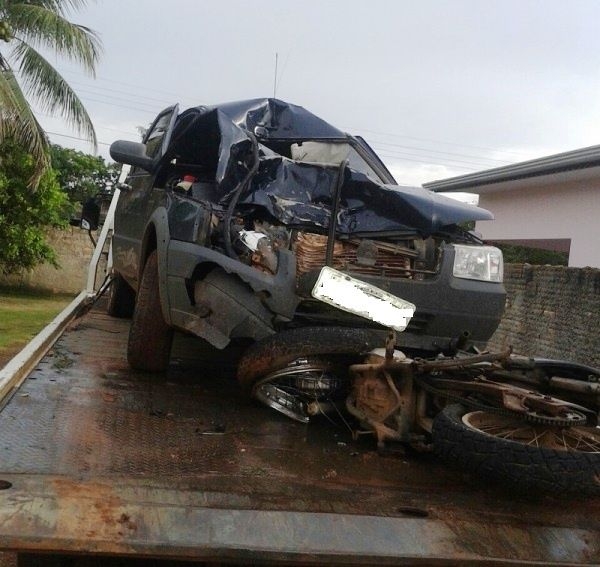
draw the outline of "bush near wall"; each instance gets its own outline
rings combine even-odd
[[[516,353],[532,356],[567,359],[600,368],[600,270],[589,268],[569,268],[561,266],[534,266],[527,264],[506,264],[505,269],[505,285],[507,292],[506,310],[498,329],[488,344],[491,349],[499,349],[512,345]]]
[[[568,266],[569,254],[565,252],[555,251],[505,243],[500,243],[494,242],[493,244],[502,250],[505,263],[545,265],[562,266]]]

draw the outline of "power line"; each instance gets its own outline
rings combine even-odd
[[[143,92],[152,92],[170,96],[168,104],[172,104],[173,100],[191,101],[192,99],[186,97],[182,99],[181,93],[177,93],[155,89],[147,86],[143,86]],[[141,87],[140,84],[134,84],[98,76],[97,75],[95,81],[99,81],[126,86],[136,90],[138,93]],[[66,73],[83,77],[89,79],[87,75],[77,72],[78,71],[67,70]],[[190,106],[194,106],[197,105],[197,101],[192,101]],[[101,88],[107,88],[106,86]]]
[[[85,89],[78,89],[78,93],[90,94],[94,96],[100,96],[108,102],[114,100],[122,102],[129,103],[138,102],[131,99],[116,96],[112,95],[105,95],[105,94],[87,90]],[[151,110],[157,114],[161,108],[155,104],[139,101],[138,104],[144,106],[138,106],[139,110]]]
[[[455,164],[461,164],[475,167],[474,171],[492,167],[498,164],[505,164],[509,162],[476,156],[451,152],[446,152],[424,148],[376,141],[371,143],[380,154],[381,150],[388,152],[388,157],[402,158],[406,156],[415,157],[420,157],[428,160],[421,163],[431,163],[431,158],[437,158],[437,156],[430,156],[426,154],[439,154],[445,157],[445,161],[449,161]],[[100,103],[102,104],[135,110],[149,114],[155,115],[156,110],[151,111],[147,109],[136,106],[122,105],[109,100],[111,97],[115,100],[126,100],[108,96],[109,99],[103,100],[83,96],[82,99]],[[399,148],[414,149],[420,153],[396,151],[392,148]],[[467,161],[454,158],[451,156],[465,157],[471,160]],[[113,129],[113,130],[129,134],[133,132]]]
[[[96,81],[110,83],[136,89],[136,93],[129,92],[122,90],[98,85],[97,82],[85,84],[78,81],[73,81],[77,84],[82,84],[99,92],[90,93],[96,97],[107,97],[111,100],[101,100],[87,96],[84,98],[87,100],[130,110],[156,114],[159,109],[154,108],[151,112],[147,107],[152,105],[139,100],[140,98],[165,104],[171,104],[174,99],[182,100],[180,94],[153,88],[144,87],[144,92],[154,92],[172,97],[168,101],[165,99],[139,95],[140,85],[98,76]],[[440,140],[417,137],[394,133],[378,131],[364,128],[360,129],[353,129],[349,130],[362,131],[388,137],[410,139],[436,144],[440,144],[486,151],[492,151],[504,154],[509,154],[523,158],[524,154],[515,151],[498,149],[489,147],[464,144]],[[489,157],[455,153],[441,150],[397,144],[378,140],[373,142],[382,145],[386,145],[424,152],[450,156],[463,157],[474,160],[502,164],[514,163],[514,161],[507,161]],[[114,97],[110,95],[103,95],[102,90],[124,95],[131,98]],[[67,70],[67,74],[88,78],[85,74]],[[120,104],[112,101],[114,100],[130,104]],[[144,107],[135,104],[135,102],[141,103]],[[190,104],[197,104],[197,100]],[[90,91],[82,91],[88,93]]]
[[[126,109],[130,110],[134,110],[142,112],[156,116],[159,112],[146,109],[124,105],[96,99],[85,96],[86,97],[81,97],[82,101],[86,101],[85,100],[98,103]]]
[[[476,168],[479,170],[488,169],[495,167],[499,167],[495,164],[491,164],[473,161],[462,160],[454,158],[442,156],[432,156],[419,153],[395,151],[390,150],[387,148],[379,148],[375,146],[376,153],[383,156],[383,152],[388,152],[385,154],[389,157],[394,157],[401,158],[405,156],[422,158],[424,160],[428,160],[429,163],[442,161],[457,164],[461,164]]]
[[[452,164],[437,162],[439,163],[433,163],[429,161],[425,161],[413,159],[406,157],[401,157],[394,155],[388,155],[380,152],[379,156],[388,158],[397,159],[401,161],[407,161],[424,164],[425,165],[435,165],[447,167],[472,171],[477,171],[476,169],[468,168]],[[79,141],[90,142],[86,138],[49,131],[45,132],[50,135]],[[98,141],[98,145],[109,146],[111,145],[111,143]]]
[[[138,93],[129,92],[121,90],[102,86],[100,87],[95,84],[91,83],[82,82],[77,80],[70,80],[68,84],[75,85],[82,85],[91,88],[95,88],[106,91],[129,95],[138,99],[144,99],[156,102],[163,104],[172,104],[172,99],[168,100],[145,96]]]
[[[73,89],[82,101],[87,100],[104,104],[109,104],[116,107],[143,112],[156,116],[163,107],[161,102],[161,106],[156,105],[137,100],[140,98],[132,93],[122,92],[123,94],[134,98],[127,98],[117,97],[97,91],[108,90],[112,92],[120,92],[113,89],[106,89],[106,87],[99,87],[95,85],[83,85],[96,90],[92,91],[86,90],[79,87]],[[116,103],[115,100],[127,103],[138,103],[138,106],[127,105]],[[86,95],[90,94],[95,97],[104,97],[103,101]],[[84,93],[86,96],[79,96],[80,93]],[[168,103],[166,104],[172,104],[172,101]],[[139,106],[140,104],[145,106]]]
[[[491,158],[487,158],[483,156],[478,156],[467,154],[448,152],[420,147],[401,145],[403,144],[397,144],[375,140],[368,140],[371,145],[387,146],[397,148],[421,151],[429,153],[439,154],[449,156],[453,156],[481,161],[493,162],[505,165],[513,162]]]
[[[417,137],[401,134],[386,132],[376,131],[364,128],[354,128],[346,126],[341,127],[350,131],[365,132],[396,138],[403,138],[427,142],[454,146],[473,149],[477,149],[487,151],[492,151],[502,153],[512,154],[521,158],[527,157],[523,153],[510,150],[501,150],[497,148],[464,144],[453,142]]]
[[[447,164],[426,162],[424,161],[407,158],[399,158],[403,161],[407,161],[419,163],[429,165],[442,165],[448,167],[452,167],[465,170],[476,171],[472,169],[458,166],[454,166]],[[68,135],[50,131],[47,131],[46,133],[53,136],[57,136],[69,139],[87,142],[89,143],[89,140],[78,136]],[[110,146],[111,144],[106,142],[98,141],[98,145]],[[397,158],[397,156],[391,156],[383,154],[378,154],[382,157]]]
[[[123,101],[126,102],[135,102],[131,99],[125,99],[102,94],[103,93],[91,92],[93,96],[109,97],[104,100],[100,100],[96,98],[92,98],[87,95],[90,91],[87,91],[79,89],[75,89],[76,95],[82,92],[87,94],[79,97],[82,101],[89,101],[112,106],[129,110],[135,110],[156,116],[161,108],[157,108],[157,107],[148,103],[141,102],[141,104],[145,104],[152,107],[152,109],[138,106],[133,106],[121,104],[114,102],[110,99]],[[123,93],[127,95],[131,93]]]
[[[466,167],[458,165],[450,164],[440,162],[422,161],[424,160],[413,159],[406,157],[393,156],[380,153],[378,157],[388,158],[400,161],[405,161],[417,163],[425,165],[429,165],[440,166],[446,167],[454,169],[459,169],[467,171],[472,171],[474,172],[479,170],[475,168]]]
[[[429,160],[428,163],[431,163],[432,159],[441,160],[442,158],[438,157],[424,156],[420,154],[408,152],[392,152],[385,154],[388,157],[395,157],[400,159],[405,156],[420,158]],[[484,165],[475,163],[470,161],[466,161],[450,158],[444,158],[443,161],[446,162],[466,165],[472,167],[479,168],[480,171],[482,167],[490,168],[490,165]],[[378,155],[385,155],[379,150],[377,150]],[[388,152],[390,150],[383,149],[384,152]]]
[[[492,167],[496,164],[505,164],[510,162],[482,156],[452,152],[376,140],[371,142],[382,157],[397,160],[464,169],[471,171],[476,171],[486,167]],[[124,95],[127,97],[136,96],[132,93],[97,85],[84,85],[101,92],[91,92],[85,89],[80,91],[84,93],[83,100],[125,109],[156,115],[157,108],[149,109],[152,104],[137,100],[139,98],[167,103],[162,99],[141,96],[136,98],[139,105],[135,105],[133,99],[108,95],[104,95],[102,91],[106,91]],[[460,147],[469,147],[479,149],[491,149],[478,146],[470,146],[395,134],[364,129],[364,131],[376,133],[380,135],[397,138],[409,138],[436,143],[441,143],[453,145]],[[134,87],[136,86],[128,83],[106,79],[100,79],[104,81]],[[99,126],[99,128],[132,134],[130,131],[120,130]],[[78,140],[86,141],[81,138],[53,133],[57,135]],[[439,156],[432,156],[427,154],[438,154],[443,157],[444,161],[437,161]],[[150,91],[167,93],[156,89],[145,89]],[[456,159],[464,157],[470,161]],[[102,145],[111,145],[105,142],[101,142]],[[79,73],[71,73],[83,76]],[[88,96],[89,92],[94,96]],[[399,152],[393,148],[399,148]],[[413,150],[408,152],[402,150]],[[124,102],[129,104],[120,104]]]
[[[468,171],[478,171],[475,169],[469,168],[462,166],[440,163],[433,163],[425,161],[413,159],[405,157],[391,156],[381,153],[380,157],[392,158],[393,159],[398,159],[401,161],[407,161],[420,164],[427,165],[432,165],[441,166]],[[47,131],[46,133],[53,136],[58,136],[64,138],[80,141],[89,142],[87,139],[80,137],[58,133],[57,132]],[[106,142],[98,141],[98,145],[109,146],[112,144]]]
[[[136,134],[140,134],[132,130],[128,130],[111,128],[106,126],[100,126],[94,126],[98,131],[98,129],[111,131],[118,132],[129,135]],[[51,115],[40,112],[35,112],[36,116],[41,116],[54,119],[59,117],[55,115]]]
[[[49,131],[46,131],[46,134],[57,136],[70,139],[82,141],[86,142],[91,143],[89,139],[84,138],[70,135],[63,134]],[[98,141],[98,145],[110,146],[112,144],[110,143]]]
[[[131,130],[129,130],[117,129],[104,126],[98,126],[95,128],[99,129],[111,131],[118,132],[125,134],[132,135],[130,134],[135,134],[139,135],[139,132]]]
[[[419,159],[422,163],[436,164],[448,166],[448,167],[465,166],[474,171],[482,171],[495,168],[487,164],[481,164],[473,162],[451,159],[444,159],[438,156],[424,156],[420,154],[410,153],[385,153],[385,150],[377,150],[377,155],[382,156],[384,155],[389,158],[398,160],[402,160],[407,157]]]
[[[186,104],[197,105],[197,100],[193,101],[187,97],[182,99],[181,94],[144,86],[143,89],[144,93],[151,92],[169,96],[169,100],[139,95],[140,85],[117,80],[101,76],[97,76],[93,84],[88,84],[89,87],[99,90],[103,90],[134,97],[136,102],[141,98],[167,104],[171,104],[173,100],[180,100]],[[343,127],[350,130],[367,132],[388,137],[409,139],[436,144],[448,145],[463,148],[497,152],[501,154],[509,154],[526,160],[529,156],[520,152],[489,147],[412,136],[363,128],[351,128]],[[137,110],[150,114],[150,110],[141,107],[114,103],[86,97],[90,101],[114,106],[131,110]],[[479,160],[486,160],[506,164],[515,162],[480,156],[474,156],[455,154],[459,157],[466,157]],[[125,91],[97,85],[97,81],[118,85],[135,89],[135,93]],[[438,150],[406,146],[407,149],[451,155],[452,153]],[[64,73],[89,79],[89,75],[68,69],[62,72]],[[130,99],[119,99],[128,102],[135,102]],[[104,96],[100,93],[92,93],[96,96]],[[378,143],[394,145],[390,142],[383,142]],[[152,111],[156,115],[156,109]]]

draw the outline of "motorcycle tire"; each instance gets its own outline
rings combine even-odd
[[[258,379],[270,373],[281,369],[298,358],[323,355],[353,355],[359,357],[375,348],[384,346],[385,333],[370,329],[360,329],[341,327],[306,327],[281,332],[256,342],[244,353],[238,364],[237,378],[244,389],[250,389]]]
[[[173,336],[173,331],[163,319],[159,290],[157,251],[153,251],[148,257],[145,265],[139,287],[129,335],[127,357],[130,366],[135,369],[155,373],[166,371],[168,366]]]
[[[593,427],[574,427],[561,429],[554,426],[530,423],[518,418],[502,416],[487,412],[472,411],[455,404],[446,407],[434,420],[432,434],[434,450],[438,456],[479,476],[508,484],[520,492],[532,492],[558,494],[567,493],[576,493],[580,495],[600,495],[600,429]],[[505,438],[508,432],[513,438]],[[531,445],[534,441],[542,446]]]
[[[107,313],[111,316],[119,318],[131,318],[133,314],[135,305],[135,292],[119,274],[115,273],[109,287],[108,294]]]

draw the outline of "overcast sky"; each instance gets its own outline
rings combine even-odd
[[[146,126],[161,109],[177,101],[183,107],[274,95],[275,56],[278,52],[277,97],[303,106],[343,130],[366,137],[402,184],[416,184],[600,143],[600,1],[466,0],[447,1],[319,0],[290,1],[194,0],[100,0],[70,18],[99,32],[105,49],[94,81],[60,60],[55,63],[85,102],[98,132],[99,152],[108,158],[108,144],[116,139],[140,139],[135,126]],[[40,116],[53,141],[90,152],[90,146],[58,134],[77,136],[58,120]]]

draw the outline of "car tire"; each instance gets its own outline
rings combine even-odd
[[[153,251],[149,256],[144,267],[135,305],[129,336],[127,355],[128,362],[133,369],[156,373],[165,371],[168,366],[173,336],[173,330],[166,323],[162,313],[159,289],[157,252]]]
[[[135,306],[135,292],[127,283],[120,274],[115,273],[109,287],[108,296],[107,312],[111,316],[119,318],[131,318],[133,314]]]
[[[497,481],[521,493],[577,493],[581,495],[600,495],[600,430],[594,427],[574,427],[561,430],[555,426],[533,424],[521,419],[478,411],[470,411],[459,405],[453,404],[445,408],[434,420],[432,433],[434,452],[448,462],[454,463],[480,477]],[[555,443],[545,443],[541,435],[546,432],[563,441],[564,448]],[[583,442],[571,442],[569,447],[563,438],[577,435],[583,436]],[[541,445],[528,444],[526,428],[531,428],[535,442]],[[513,438],[505,438],[507,430],[513,432]],[[507,427],[502,431],[502,425],[492,425],[501,423],[503,418]],[[516,426],[511,424],[510,420],[516,421]],[[489,432],[484,433],[479,427]]]
[[[253,344],[242,356],[238,364],[237,378],[242,387],[249,391],[257,380],[275,371],[282,369],[290,363],[299,358],[323,355],[351,355],[359,357],[375,348],[383,346],[385,339],[381,332],[370,329],[360,329],[341,327],[308,327],[284,331],[272,335]]]

